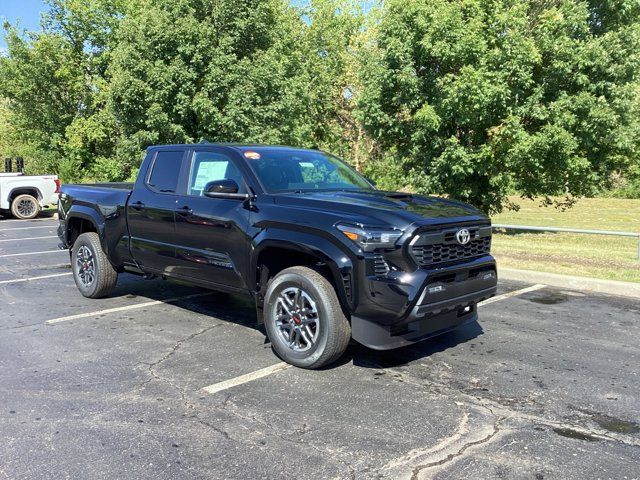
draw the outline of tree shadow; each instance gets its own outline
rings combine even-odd
[[[497,228],[494,230],[494,234],[501,235],[507,237],[516,237],[524,235],[547,235],[556,233],[560,233],[558,232],[531,230],[506,229],[505,229]]]

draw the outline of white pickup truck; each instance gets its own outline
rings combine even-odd
[[[35,176],[27,176],[21,173],[0,173],[0,210],[10,211],[15,218],[20,219],[30,219],[35,218],[43,207],[57,203],[61,185],[57,175]]]

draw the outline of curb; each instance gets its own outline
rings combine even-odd
[[[498,275],[501,279],[533,283],[540,283],[550,286],[576,290],[582,290],[597,293],[621,296],[631,298],[640,299],[640,283],[597,279],[586,277],[582,277],[551,273],[498,267]]]

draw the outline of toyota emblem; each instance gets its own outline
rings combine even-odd
[[[467,244],[470,240],[471,236],[469,230],[465,228],[458,230],[456,234],[456,238],[459,244],[463,245]]]

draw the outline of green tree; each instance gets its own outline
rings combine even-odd
[[[112,62],[108,69],[109,85],[109,108],[120,132],[113,161],[127,173],[141,149],[152,143],[197,141],[203,137],[211,141],[231,141],[277,143],[345,150],[342,134],[345,127],[338,115],[344,101],[345,75],[347,67],[347,46],[360,24],[360,18],[349,3],[329,0],[317,0],[300,10],[292,7],[285,0],[266,0],[176,1],[155,0],[143,2],[124,19],[119,26]]]
[[[29,164],[30,169],[58,169],[64,150],[65,129],[73,120],[83,102],[86,93],[81,65],[69,45],[59,36],[46,34],[34,35],[27,39],[20,37],[15,29],[10,29],[7,38],[9,56],[0,60],[0,96],[7,99],[8,112],[5,118],[12,128],[13,151],[25,157],[30,161],[38,158],[40,165]]]
[[[361,57],[363,91],[358,100],[358,118],[382,149],[371,169],[387,186],[398,187],[408,184],[417,191],[443,193],[473,203],[489,211],[499,210],[508,202],[506,196],[513,189],[528,197],[539,195],[587,196],[606,183],[610,173],[637,159],[640,138],[637,114],[640,30],[637,2],[618,0],[613,8],[611,2],[482,0],[387,0],[374,25],[375,39]]]
[[[138,163],[140,149],[155,143],[192,142],[205,138],[211,141],[256,141],[271,142],[286,141],[291,130],[290,118],[297,100],[293,94],[290,80],[294,75],[291,57],[295,49],[296,27],[295,17],[282,1],[231,1],[155,0],[142,2],[120,24],[112,62],[108,70],[109,82],[109,109],[115,119],[119,134],[113,160],[125,174]]]
[[[109,124],[102,119],[104,103],[104,75],[108,62],[108,49],[109,39],[116,29],[122,6],[120,0],[93,0],[81,2],[70,0],[49,0],[50,9],[42,21],[42,31],[21,33],[16,26],[5,25],[8,54],[0,59],[0,97],[6,102],[3,118],[3,128],[6,133],[5,149],[13,155],[25,157],[28,170],[35,173],[56,172],[66,181],[79,180],[88,175],[95,161],[110,155],[112,148],[109,136]]]
[[[300,95],[304,96],[305,120],[301,122],[301,130],[295,135],[300,145],[328,150],[350,161],[359,167],[363,156],[360,152],[363,132],[361,127],[354,116],[355,98],[359,87],[357,75],[357,58],[360,38],[364,33],[364,16],[358,2],[347,0],[314,0],[300,10],[304,20],[303,36],[299,46],[301,81]]]

